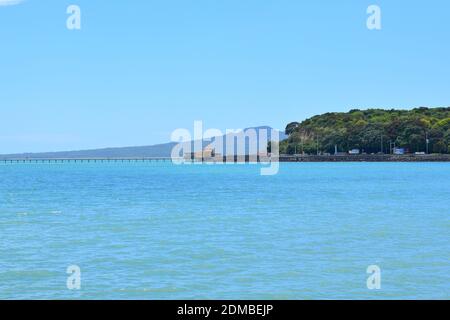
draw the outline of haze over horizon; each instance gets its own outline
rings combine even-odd
[[[111,146],[107,146],[95,148],[72,150],[50,150],[39,152],[26,152],[28,151],[13,153],[0,153],[0,156],[8,156],[1,159],[14,158],[16,155],[20,157],[32,155],[37,155],[44,158],[49,155],[53,158],[55,156],[67,154],[80,155],[88,157],[91,156],[97,156],[110,153],[115,154],[120,153],[121,156],[126,157],[169,157],[173,147],[180,142],[166,141],[167,142],[148,145]],[[271,137],[271,126],[259,126],[257,127],[252,127],[241,129],[237,129],[233,132],[228,133],[224,132],[221,136],[224,138],[229,135],[238,137],[234,134],[241,131],[245,132],[248,130],[255,129],[258,136],[263,133],[259,130],[264,129],[264,133]],[[203,135],[204,146],[210,143],[211,139],[217,138],[219,136],[213,136]],[[287,137],[283,131],[274,130],[279,132],[279,141],[286,139]],[[137,152],[144,155],[133,155]],[[202,131],[205,133],[206,129]],[[190,140],[194,141],[195,139]]]
[[[206,128],[233,129],[267,125],[282,130],[290,121],[300,121],[317,114],[369,107],[410,109],[422,106],[436,107],[449,105],[450,44],[448,40],[450,2],[438,0],[412,4],[408,1],[375,1],[382,9],[382,30],[372,32],[366,28],[367,8],[372,2],[360,0],[322,4],[318,2],[234,0],[218,3],[202,0],[189,3],[179,0],[168,2],[135,1],[132,6],[120,2],[104,3],[85,1],[1,1],[9,5],[0,5],[0,39],[7,49],[0,52],[0,154],[93,149],[108,147],[143,146],[168,142],[172,131],[178,128],[192,129],[195,120],[202,120]],[[81,30],[67,30],[66,25],[66,7],[76,3],[82,11]]]

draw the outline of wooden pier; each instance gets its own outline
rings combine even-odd
[[[149,157],[147,158],[3,158],[5,159],[0,158],[0,162],[7,163],[94,163],[117,162],[171,162],[174,160],[169,157]]]

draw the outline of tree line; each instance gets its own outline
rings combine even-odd
[[[337,147],[338,152],[347,152],[353,149],[358,149],[362,152],[369,153],[391,153],[394,147],[403,148],[408,152],[450,153],[450,107],[444,108],[428,108],[423,107],[410,110],[394,110],[372,109],[364,110],[354,109],[346,113],[329,113],[318,115],[300,122],[292,122],[287,125],[285,131],[288,138],[280,143],[280,154],[299,154],[334,153]]]

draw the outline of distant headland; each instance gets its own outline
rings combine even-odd
[[[355,154],[395,154],[399,155],[408,154],[422,155],[427,154],[450,154],[450,107],[442,108],[430,108],[422,107],[410,110],[396,110],[370,109],[364,110],[354,109],[345,113],[329,113],[318,115],[300,122],[293,122],[288,124],[285,130],[288,138],[280,143],[280,154],[293,155],[332,155]]]

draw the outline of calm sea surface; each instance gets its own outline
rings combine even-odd
[[[321,298],[418,299],[450,299],[450,163],[341,163],[281,164],[280,173],[274,176],[260,176],[258,165],[174,165],[166,163],[73,163],[69,164],[0,164],[0,299],[80,298],[85,299],[226,299],[231,298],[254,299],[317,299]],[[377,264],[381,269],[381,290],[368,290],[366,283],[367,277],[366,268]],[[67,290],[67,268],[72,264],[81,268],[81,290]]]

